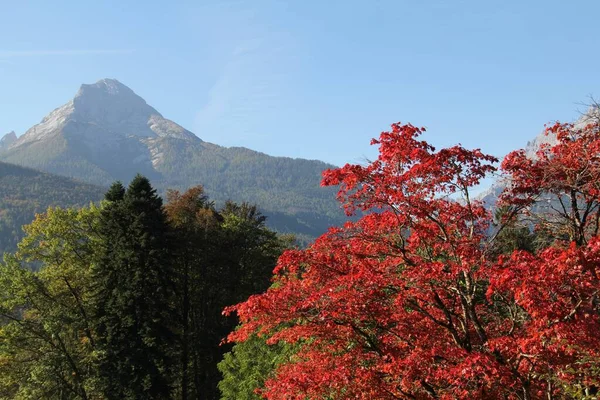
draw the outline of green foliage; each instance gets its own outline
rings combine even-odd
[[[222,377],[216,365],[232,347],[220,343],[237,324],[236,318],[222,316],[223,309],[267,288],[278,256],[293,243],[293,237],[277,235],[265,226],[265,219],[254,205],[228,202],[218,211],[199,186],[182,194],[171,192],[166,207],[146,178],[137,176],[125,190],[119,182],[112,185],[100,206],[77,209],[50,208],[25,227],[26,234],[15,255],[6,254],[6,261],[0,267],[0,399],[123,399],[218,398],[217,384]],[[277,346],[270,349],[278,353]]]
[[[0,399],[88,399],[94,396],[95,384],[92,372],[94,339],[90,327],[90,310],[87,303],[87,289],[90,284],[90,266],[98,259],[96,239],[92,233],[99,217],[99,209],[92,207],[78,210],[49,209],[46,214],[38,215],[33,223],[26,227],[27,236],[19,245],[17,256],[5,256],[5,262],[0,265],[0,354]],[[39,272],[33,272],[25,263],[35,263],[44,265]]]
[[[178,308],[181,320],[180,352],[180,378],[181,398],[218,398],[217,384],[221,377],[216,365],[230,346],[221,344],[223,339],[237,324],[237,320],[222,316],[223,307],[242,301],[250,295],[265,290],[268,286],[272,271],[279,255],[290,243],[289,238],[280,238],[273,232],[265,227],[265,217],[260,214],[256,206],[227,202],[221,211],[217,212],[208,200],[201,187],[195,187],[182,194],[176,191],[169,192],[166,210],[177,237]]]
[[[499,208],[495,213],[495,217],[496,223],[500,225],[501,229],[496,235],[493,243],[492,252],[497,256],[502,254],[507,255],[511,254],[517,250],[524,250],[532,253],[537,249],[536,236],[531,230],[529,226],[521,221],[511,214],[510,209],[506,208]]]
[[[267,345],[266,340],[253,334],[247,341],[235,344],[231,352],[225,354],[223,360],[217,365],[224,378],[218,384],[222,400],[261,400],[261,396],[256,391],[262,388],[265,381],[279,364],[288,362],[295,351],[294,346],[281,342],[271,345]]]
[[[123,200],[123,199],[125,195],[126,191],[124,187],[120,181],[117,181],[111,185],[109,189],[104,196],[105,200],[113,202]]]
[[[94,291],[92,301],[94,316],[94,329],[97,335],[97,350],[103,395],[108,399],[169,399],[171,388],[170,366],[174,345],[172,309],[173,269],[170,253],[169,229],[162,208],[162,201],[147,179],[138,175],[131,183],[121,199],[114,195],[115,184],[107,197],[116,197],[116,201],[108,203],[102,211],[98,230],[100,238],[101,255],[99,261],[93,268]]]

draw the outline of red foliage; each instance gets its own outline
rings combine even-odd
[[[590,364],[574,362],[598,356],[598,315],[595,302],[600,241],[592,241],[587,248],[550,249],[537,256],[520,253],[498,263],[487,258],[487,230],[492,218],[481,204],[469,198],[468,190],[493,169],[494,157],[458,146],[438,151],[418,137],[425,129],[396,124],[372,143],[380,145],[380,158],[366,166],[352,165],[324,172],[323,185],[340,185],[339,196],[349,213],[358,208],[366,213],[358,222],[347,222],[343,228],[333,228],[307,249],[287,251],[279,260],[273,288],[225,311],[239,314],[243,326],[228,339],[241,342],[255,331],[270,338],[269,342],[284,341],[305,343],[293,362],[279,367],[275,376],[267,382],[263,395],[269,399],[339,398],[374,399],[500,399],[527,399],[561,395],[560,381],[591,383]],[[463,194],[461,202],[447,196],[455,193]]]
[[[548,144],[541,146],[534,159],[528,158],[523,150],[515,151],[507,155],[502,164],[502,168],[509,176],[511,184],[501,197],[501,203],[512,205],[517,212],[524,210],[535,215],[547,228],[558,233],[559,227],[564,229],[563,233],[569,241],[574,241],[579,245],[585,244],[587,238],[598,234],[600,215],[600,205],[598,201],[600,197],[600,123],[591,121],[587,125],[576,127],[575,125],[558,123],[546,129],[546,134],[556,137],[557,143],[552,146]]]

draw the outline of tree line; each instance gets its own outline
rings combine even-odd
[[[24,228],[26,235],[15,254],[8,254],[0,266],[0,399],[214,399],[219,397],[217,383],[222,378],[216,366],[231,346],[220,342],[236,326],[236,318],[222,316],[223,309],[267,288],[277,258],[284,248],[290,246],[292,239],[278,236],[264,226],[265,219],[253,205],[228,202],[218,211],[199,186],[185,192],[169,191],[165,205],[146,177],[136,176],[126,189],[119,181],[112,185],[101,204],[77,209],[50,208]]]

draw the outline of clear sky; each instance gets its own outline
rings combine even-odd
[[[374,157],[375,152],[367,143],[392,122],[401,121],[429,127],[426,139],[438,147],[458,143],[500,156],[515,148],[522,147],[550,121],[575,119],[590,95],[600,96],[600,36],[598,31],[599,1],[428,0],[364,1],[311,0],[267,1],[55,1],[0,0],[0,132],[15,130],[19,135],[55,108],[72,98],[81,83],[91,83],[103,78],[116,78],[134,90],[164,115],[197,134],[201,139],[226,146],[244,146],[271,154],[324,160],[338,165]]]

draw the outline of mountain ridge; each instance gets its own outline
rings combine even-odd
[[[259,205],[265,214],[286,216],[286,227],[274,227],[284,231],[296,230],[316,237],[330,226],[340,224],[345,218],[335,197],[335,188],[320,188],[321,173],[324,169],[336,167],[321,161],[286,157],[275,157],[243,147],[224,147],[204,141],[189,130],[166,118],[128,87],[115,79],[103,79],[92,84],[83,84],[72,99],[55,109],[11,144],[0,150],[0,161],[7,162],[77,179],[94,185],[107,186],[115,180],[129,181],[137,172],[147,176],[162,193],[169,189],[184,190],[191,186],[202,184],[209,196],[219,204],[230,199],[238,202],[245,201]],[[298,223],[295,228],[289,229],[289,217],[294,217]]]

